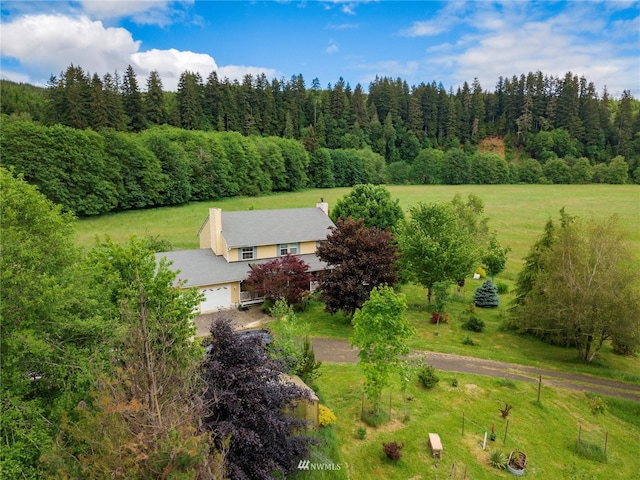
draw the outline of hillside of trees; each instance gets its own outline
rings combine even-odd
[[[311,187],[351,186],[360,183],[464,184],[469,183],[640,183],[640,103],[626,90],[620,99],[611,99],[605,88],[600,95],[592,82],[568,72],[562,79],[537,72],[499,79],[493,91],[484,90],[477,79],[453,91],[433,82],[410,87],[403,79],[376,78],[365,91],[359,83],[353,90],[342,78],[323,89],[315,78],[308,89],[301,74],[286,80],[247,75],[242,82],[219,79],[214,71],[204,81],[199,74],[187,71],[181,76],[177,92],[165,92],[158,72],[151,73],[143,90],[132,67],[128,67],[122,76],[116,72],[99,76],[72,65],[58,76],[52,76],[46,88],[1,81],[2,165],[14,168],[50,198],[79,215],[93,215],[111,211],[212,199],[236,195],[253,195]],[[506,146],[505,155],[484,151],[483,140],[496,137]]]

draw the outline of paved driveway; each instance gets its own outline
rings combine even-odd
[[[212,322],[217,318],[225,318],[231,320],[238,330],[245,330],[258,328],[272,321],[271,317],[263,313],[260,306],[251,306],[248,310],[242,311],[234,309],[200,315],[194,319],[197,329],[196,337],[204,337],[209,335]]]

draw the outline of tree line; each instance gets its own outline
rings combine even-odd
[[[241,195],[253,196],[282,191],[294,191],[309,187],[320,188],[344,187],[367,183],[458,184],[549,183],[627,183],[631,177],[640,183],[640,169],[630,170],[630,163],[619,155],[608,163],[591,164],[588,158],[567,156],[559,159],[552,151],[544,163],[529,158],[519,162],[508,162],[496,153],[469,150],[455,145],[446,150],[431,147],[421,148],[411,163],[402,161],[389,163],[367,145],[356,148],[308,148],[308,144],[292,138],[253,135],[245,136],[237,132],[187,130],[166,125],[152,127],[138,132],[118,131],[114,129],[82,130],[57,124],[50,126],[12,116],[2,116],[0,138],[3,152],[0,165],[13,168],[51,200],[80,216],[98,215],[108,212],[181,204],[191,201],[205,201]],[[567,138],[564,129],[538,134],[551,136],[551,145],[560,144]]]
[[[186,71],[181,74],[176,92],[165,92],[159,72],[150,72],[144,91],[133,68],[129,65],[124,73],[92,74],[72,64],[63,72],[50,78],[46,90],[38,94],[26,86],[21,94],[14,93],[15,85],[8,89],[10,94],[2,103],[2,112],[7,114],[25,112],[49,125],[57,123],[81,129],[88,128],[139,131],[154,125],[168,124],[190,130],[236,131],[245,135],[276,136],[301,140],[328,149],[369,147],[390,163],[397,161],[411,162],[422,147],[447,148],[456,143],[474,144],[488,136],[506,137],[509,145],[538,160],[544,161],[537,134],[561,129],[566,131],[571,142],[570,155],[587,158],[593,163],[606,162],[619,154],[628,160],[640,155],[640,107],[627,89],[619,99],[612,99],[605,86],[600,94],[593,83],[568,71],[564,77],[546,75],[539,71],[499,78],[492,92],[484,88],[477,79],[464,83],[454,91],[435,81],[410,86],[400,78],[378,77],[368,85],[367,92],[359,83],[353,88],[342,78],[323,89],[316,77],[308,88],[302,75],[270,80],[264,75],[245,75],[241,81],[219,78],[214,70],[204,80],[199,73]]]

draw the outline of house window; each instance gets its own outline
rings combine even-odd
[[[254,259],[254,247],[242,247],[240,250],[240,256],[241,260],[249,260]]]
[[[291,243],[287,244],[280,244],[279,247],[279,255],[282,256],[289,254],[295,255],[299,253],[299,244],[297,243]]]

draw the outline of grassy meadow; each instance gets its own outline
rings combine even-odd
[[[485,202],[485,214],[490,218],[489,227],[497,231],[502,244],[511,248],[506,270],[494,280],[505,283],[511,291],[524,257],[550,217],[556,219],[562,206],[571,215],[600,218],[618,214],[628,234],[636,258],[630,260],[640,264],[640,185],[464,185],[460,186],[387,186],[393,198],[397,198],[404,209],[419,202],[450,201],[457,192],[464,198],[472,192]],[[477,335],[461,328],[472,296],[481,281],[469,279],[463,291],[455,292],[447,308],[450,315],[449,322],[436,327],[428,323],[430,311],[426,306],[426,289],[415,285],[405,285],[401,287],[407,297],[409,321],[416,327],[417,334],[411,342],[411,348],[475,356],[536,366],[564,369],[640,383],[640,360],[613,355],[606,345],[591,366],[580,363],[574,350],[549,346],[534,339],[517,335],[503,327],[511,294],[502,295],[500,308],[494,309],[477,309],[476,313],[486,324],[485,331]],[[197,232],[207,216],[209,207],[216,206],[225,210],[270,209],[312,206],[322,198],[331,205],[348,192],[349,188],[333,189],[311,189],[299,192],[275,194],[262,197],[241,197],[208,202],[191,203],[182,206],[132,211],[79,220],[77,227],[77,243],[84,245],[91,244],[96,236],[108,235],[115,240],[125,240],[131,235],[153,235],[169,240],[175,249],[199,248]],[[350,338],[350,320],[339,315],[331,316],[322,311],[322,305],[314,303],[304,315],[310,326],[310,333],[316,336]],[[474,346],[462,343],[467,336],[474,340]]]
[[[570,215],[604,217],[616,213],[629,231],[629,237],[637,254],[636,259],[640,262],[640,187],[636,185],[505,185],[387,186],[393,198],[398,198],[403,209],[420,202],[450,201],[457,192],[464,198],[471,193],[478,195],[485,203],[485,213],[490,219],[489,228],[497,231],[501,242],[512,249],[506,270],[501,276],[507,279],[514,279],[530,246],[542,232],[546,222],[550,217],[556,219],[562,206]],[[274,194],[262,197],[241,197],[205,202],[190,203],[182,206],[123,212],[79,220],[77,228],[77,242],[84,245],[92,243],[96,235],[103,236],[107,234],[115,240],[125,240],[131,235],[157,235],[170,241],[175,249],[199,248],[197,233],[208,214],[208,208],[215,206],[228,211],[252,209],[276,209],[314,206],[322,196],[332,207],[350,188],[310,189],[299,192]]]
[[[294,478],[303,479],[490,479],[511,478],[512,474],[489,465],[489,453],[493,448],[508,454],[512,449],[521,449],[529,456],[526,477],[544,479],[632,479],[640,469],[640,403],[607,398],[607,413],[594,415],[589,397],[579,392],[543,386],[540,404],[536,401],[537,384],[439,371],[440,383],[431,391],[424,390],[413,380],[405,403],[397,382],[383,393],[384,410],[391,408],[391,419],[377,428],[366,426],[360,419],[364,375],[357,365],[324,364],[314,385],[324,403],[337,415],[337,424],[321,432],[331,443],[311,457],[314,463],[340,463],[341,471],[323,472],[302,471]],[[516,185],[484,186],[388,186],[393,197],[399,199],[403,209],[418,202],[449,201],[457,192],[464,197],[473,192],[484,200],[490,228],[497,230],[501,244],[511,247],[507,269],[494,281],[504,283],[511,289],[524,257],[550,217],[556,219],[562,206],[570,215],[604,217],[617,213],[628,232],[636,258],[630,259],[640,265],[640,187],[628,185]],[[550,346],[529,337],[518,335],[504,327],[510,293],[502,295],[498,309],[476,309],[476,313],[486,324],[482,333],[469,332],[462,327],[473,292],[481,282],[469,279],[463,291],[455,292],[448,306],[449,322],[437,326],[430,323],[425,289],[412,284],[400,287],[408,302],[407,317],[417,332],[410,342],[411,348],[480,357],[572,372],[578,372],[640,384],[640,358],[615,356],[606,345],[590,366],[579,361],[575,350]],[[322,197],[332,206],[349,188],[324,190],[318,189],[259,197],[245,197],[148,210],[126,212],[79,220],[77,227],[77,244],[89,245],[97,235],[124,241],[131,235],[156,235],[170,241],[175,249],[198,248],[197,233],[212,205],[228,210],[287,208],[313,206]],[[310,335],[348,339],[351,333],[350,318],[325,314],[321,303],[312,300],[307,310],[299,314]],[[426,443],[428,432],[438,432],[444,445],[443,460],[432,459]],[[386,458],[382,450],[382,442],[404,443],[403,456],[396,464]],[[506,422],[497,410],[506,402],[513,404],[505,443]],[[483,435],[494,423],[497,441],[487,441],[487,451],[482,450]],[[582,429],[586,454],[576,448],[578,429]],[[606,434],[608,438],[606,459],[601,458]],[[364,440],[357,437],[358,428],[367,428]],[[462,435],[462,412],[467,420]],[[467,337],[473,340],[473,346],[464,341]]]

